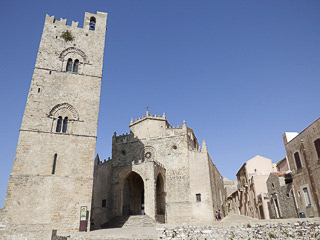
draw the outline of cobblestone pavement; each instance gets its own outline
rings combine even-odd
[[[219,222],[214,222],[210,224],[193,223],[179,224],[159,224],[155,227],[128,227],[108,229],[103,229],[85,233],[68,233],[58,232],[58,236],[63,236],[68,240],[105,240],[109,239],[128,240],[148,240],[152,239],[173,240],[205,240],[216,239],[220,240],[227,239],[240,240],[251,239],[315,239],[320,239],[320,218],[290,219],[262,220],[255,219],[248,217],[231,214]],[[16,233],[13,237],[9,237],[10,231],[5,234],[4,229],[0,229],[0,240],[46,240],[51,238],[44,235],[36,235],[34,231],[27,235],[21,231]]]
[[[199,240],[220,239],[231,239],[235,240],[240,239],[316,239],[320,239],[320,218],[302,219],[294,219],[260,220],[242,216],[231,214],[222,221],[220,222],[216,222],[211,225],[189,225],[187,224],[179,226],[169,225],[158,226],[157,229],[158,235],[158,239],[175,240],[184,240],[195,239]]]

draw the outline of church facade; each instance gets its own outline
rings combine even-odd
[[[165,115],[161,116],[150,115],[149,111],[141,118],[130,123],[130,134],[117,136],[115,132],[112,141],[112,158],[102,163],[98,158],[94,161],[96,142],[103,60],[105,41],[107,13],[97,12],[96,14],[85,13],[83,28],[79,28],[77,21],[68,26],[66,18],[58,20],[47,15],[45,21],[33,75],[22,122],[12,172],[10,176],[4,208],[0,213],[10,235],[7,239],[18,239],[14,236],[27,236],[27,232],[43,233],[43,239],[48,239],[52,229],[65,232],[86,231],[99,228],[115,217],[135,215],[147,215],[154,221],[169,223],[204,221],[214,221],[216,210],[223,209],[224,201],[223,179],[210,157],[205,142],[200,146],[194,133],[185,123],[180,127],[172,127],[168,122]]]
[[[215,212],[219,209],[224,209],[224,188],[222,177],[210,158],[205,141],[200,146],[192,129],[188,127],[184,121],[182,127],[172,127],[167,120],[165,115],[151,115],[147,110],[146,115],[135,121],[131,120],[129,134],[117,136],[115,132],[112,141],[112,159],[102,162],[97,158],[95,162],[92,210],[92,216],[96,228],[118,216],[133,215],[146,215],[159,222],[173,223],[186,222],[210,222],[215,220]]]

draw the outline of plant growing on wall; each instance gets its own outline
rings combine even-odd
[[[61,36],[66,42],[74,40],[74,38],[71,33],[71,32],[67,30],[68,31],[64,31],[61,35]]]

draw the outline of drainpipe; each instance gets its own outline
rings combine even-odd
[[[318,212],[318,216],[320,216],[320,209],[319,200],[315,186],[315,184],[312,172],[307,156],[303,141],[302,139],[301,141],[301,146],[303,153],[303,155],[305,159],[306,164],[309,177],[311,183],[312,191],[312,195],[314,196],[314,200],[315,200]]]

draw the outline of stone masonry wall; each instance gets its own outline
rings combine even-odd
[[[112,215],[113,204],[111,200],[112,200],[112,188],[111,184],[112,180],[112,173],[111,160],[110,160],[94,166],[94,172],[93,190],[92,197],[92,205],[91,226],[91,230],[98,229],[103,224],[110,220],[113,216]],[[101,206],[104,199],[106,202],[106,207]]]
[[[276,211],[276,207],[273,200],[271,199],[276,197],[278,200],[280,210],[281,218],[293,218],[297,217],[297,214],[295,205],[294,201],[294,197],[291,191],[291,187],[292,183],[285,184],[284,179],[284,177],[278,177],[278,176],[274,174],[270,174],[266,184],[267,184],[268,191],[270,198],[270,218],[277,218]]]
[[[10,225],[24,224],[32,230],[32,226],[41,225],[43,229],[52,229],[78,231],[80,218],[80,206],[87,206],[88,214],[91,214],[91,202],[93,177],[92,175],[96,141],[103,57],[107,14],[98,12],[97,14],[85,13],[84,28],[78,28],[74,21],[71,26],[66,25],[66,19],[57,20],[47,15],[40,44],[20,132],[16,154],[9,182],[5,203],[6,217]],[[66,133],[56,132],[57,119],[59,116],[68,117],[68,126]],[[79,59],[79,72],[66,72],[66,63],[69,58]],[[66,42],[61,36],[64,31],[70,31],[74,39]],[[89,22],[91,17],[96,17],[96,27],[94,31],[89,29]],[[57,153],[55,170],[53,173],[54,157]]]
[[[215,165],[209,156],[208,160],[210,175],[211,187],[212,191],[213,207],[214,213],[216,210],[220,210],[223,216],[227,215],[228,214],[224,211],[225,209],[225,200],[224,202],[225,196],[224,185],[223,178]]]
[[[145,152],[151,152],[152,156],[150,160],[154,160],[163,165],[166,170],[165,182],[166,196],[166,220],[169,222],[181,221],[190,218],[191,207],[189,202],[190,200],[190,187],[188,156],[188,148],[186,130],[181,127],[174,128],[168,127],[166,120],[159,118],[152,117],[130,127],[132,133],[130,136],[119,137],[113,144],[113,163],[119,167],[136,161],[137,163],[145,161],[144,156]],[[126,151],[125,155],[123,155],[123,151]],[[122,139],[126,137],[126,140]]]
[[[314,144],[315,140],[320,139],[320,118],[313,123],[309,126],[297,136],[288,143],[285,136],[284,141],[290,168],[294,172],[292,173],[293,179],[293,183],[295,194],[299,209],[299,211],[303,211],[307,217],[313,217],[320,216],[320,209],[317,209],[316,203],[316,199],[314,193],[316,191],[318,198],[318,203],[320,206],[320,161]],[[311,205],[307,205],[305,197],[303,192],[303,188],[307,188],[308,190],[311,202]],[[296,152],[299,154],[302,166],[302,168],[298,169],[295,160],[294,155]],[[315,191],[313,191],[312,185],[308,169],[307,168],[307,161],[309,162],[310,168],[314,181]]]
[[[96,212],[102,214],[98,217],[94,217],[95,221],[100,218],[98,225],[103,223],[113,217],[122,215],[123,199],[123,191],[124,183],[128,175],[132,172],[137,173],[142,179],[144,183],[145,214],[156,220],[157,216],[156,209],[157,205],[156,200],[156,183],[158,174],[161,173],[164,181],[165,211],[165,222],[170,223],[198,221],[207,222],[213,221],[215,210],[222,209],[224,196],[223,189],[223,179],[211,160],[205,148],[201,150],[192,130],[186,127],[185,123],[180,127],[171,127],[164,117],[150,115],[147,111],[147,116],[135,121],[131,121],[130,126],[130,134],[117,136],[116,133],[113,137],[112,152],[112,159],[95,167],[95,172],[93,206]],[[108,205],[106,209],[100,209],[102,198],[106,198]],[[197,201],[196,194],[201,194],[201,201]]]
[[[213,221],[212,197],[210,180],[209,170],[206,158],[207,153],[201,152],[197,150],[189,149],[189,168],[190,190],[189,202],[191,205],[192,213],[190,221]],[[200,196],[200,201],[196,198],[198,193]]]

